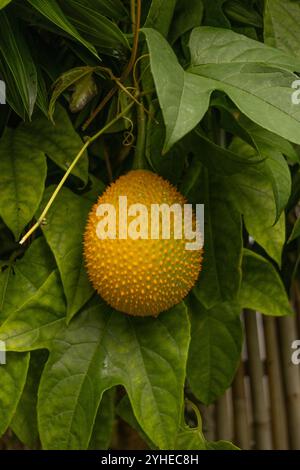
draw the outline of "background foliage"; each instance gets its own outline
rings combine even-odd
[[[59,449],[102,449],[116,445],[116,429],[126,421],[150,447],[164,449],[234,449],[229,442],[208,443],[203,437],[197,403],[213,403],[230,386],[240,360],[243,336],[240,312],[245,308],[276,316],[291,315],[289,296],[299,276],[300,244],[299,202],[300,192],[300,107],[292,103],[293,84],[300,70],[299,39],[300,2],[284,0],[145,0],[141,2],[114,0],[0,0],[0,76],[6,83],[8,105],[0,107],[0,339],[7,341],[7,364],[0,367],[0,434],[4,434],[8,427],[30,448]],[[205,258],[199,281],[185,302],[153,319],[133,319],[112,310],[94,295],[82,263],[82,236],[88,211],[110,179],[136,167],[147,167],[169,179],[194,203],[205,203]],[[71,173],[39,229],[22,247],[17,242],[34,223],[67,170]],[[114,119],[114,123],[85,150],[77,166],[70,166],[86,140]]]

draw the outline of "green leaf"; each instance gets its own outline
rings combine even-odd
[[[213,2],[210,0],[204,0],[205,12],[205,24],[212,26],[216,26],[220,28],[231,28],[230,23],[228,19],[225,15],[223,9],[223,4],[224,4],[226,0],[214,0]]]
[[[285,213],[282,213],[279,219],[276,224],[268,227],[261,225],[258,221],[253,220],[251,224],[247,219],[246,225],[247,229],[251,235],[258,244],[263,247],[267,254],[281,267],[282,251],[285,243],[286,237],[286,228]]]
[[[12,0],[0,0],[0,9],[2,9],[9,4]]]
[[[13,312],[3,324],[0,329],[0,340],[5,341],[7,351],[14,351],[19,352],[31,350],[49,348],[49,345],[55,335],[62,329],[65,324],[65,318],[66,310],[65,299],[58,272],[54,271],[47,279],[36,293],[23,305],[17,310]]]
[[[241,279],[242,243],[242,232],[241,217],[231,203],[227,196],[227,190],[223,185],[222,179],[209,175],[207,171],[203,171],[201,179],[199,180],[200,196],[200,200],[204,203],[205,209],[205,222],[204,231],[205,235],[203,269],[200,274],[199,279],[193,291],[199,300],[208,308],[210,308],[217,303],[223,301],[227,301],[236,299],[240,285]]]
[[[202,421],[197,423],[199,425],[194,428],[189,427],[186,423],[184,417],[183,417],[181,425],[177,436],[176,445],[176,450],[206,450],[206,442],[202,430]],[[197,410],[197,416],[198,414],[200,419],[200,413]]]
[[[228,195],[231,199],[236,207],[244,216],[245,221],[251,236],[252,234],[252,228],[255,229],[259,224],[263,227],[270,227],[275,223],[276,217],[276,212],[275,201],[271,183],[264,162],[254,165],[245,167],[244,171],[231,175],[224,181]],[[257,152],[250,146],[239,138],[235,138],[230,146],[230,150],[241,155],[245,155],[246,159]]]
[[[258,311],[264,314],[274,316],[290,315],[292,312],[285,289],[278,273],[271,263],[260,255],[248,250],[244,250],[243,265],[243,275],[239,298],[239,302],[242,308],[247,308]]]
[[[144,27],[143,31],[146,37],[150,55],[150,60],[151,68],[157,92],[166,127],[166,135],[163,153],[165,153],[179,140],[197,125],[203,116],[207,109],[209,104],[209,93],[208,95],[205,86],[202,90],[198,85],[198,77],[194,75],[186,73],[178,62],[175,54],[169,45],[157,31]]]
[[[189,304],[189,308],[191,315],[191,340],[188,363],[188,368],[187,373],[190,386],[195,396],[205,404],[212,403],[217,398],[222,395],[232,382],[234,375],[239,364],[243,339],[242,328],[240,318],[240,308],[238,304],[230,303],[220,303],[209,309],[204,308],[195,298],[191,298]]]
[[[133,412],[128,395],[125,395],[120,401],[118,404],[117,409],[117,414],[133,428],[140,436],[142,440],[144,440],[150,449],[157,449],[157,448],[144,432],[137,421]]]
[[[248,43],[252,44],[251,40],[241,35],[237,35],[241,42],[246,41],[246,50],[241,52],[243,60],[236,56],[227,37],[228,31],[223,31],[217,49],[214,45],[215,31],[210,28],[196,28],[191,35],[191,53],[194,59],[193,66],[187,71],[183,70],[170,46],[158,32],[150,29],[143,29],[149,48],[151,68],[166,127],[166,139],[164,149],[164,153],[176,142],[193,129],[202,118],[208,108],[211,93],[216,89],[225,92],[245,115],[261,126],[295,143],[300,143],[299,133],[300,123],[300,112],[291,101],[291,83],[298,77],[288,70],[295,67],[295,59],[287,56],[276,50],[263,45],[252,51]],[[207,34],[208,40],[200,42],[199,35],[201,40]],[[223,43],[225,49],[219,54]],[[252,41],[256,45],[258,41]]]
[[[103,391],[120,383],[126,388],[137,420],[144,431],[156,445],[163,449],[173,448],[181,416],[186,361],[189,341],[189,324],[185,308],[180,305],[169,311],[160,315],[158,319],[149,318],[145,319],[132,318],[114,311],[98,301],[71,322],[68,327],[62,328],[52,344],[50,356],[41,380],[38,409],[40,435],[44,449],[87,449],[95,417]],[[79,359],[74,361],[75,356]]]
[[[44,116],[36,117],[30,124],[24,124],[19,128],[23,130],[24,138],[32,149],[37,149],[41,150],[62,169],[66,171],[82,147],[83,143],[80,137],[74,129],[67,112],[62,106],[57,106],[54,117],[55,126]],[[88,179],[88,159],[87,154],[85,151],[79,162],[72,171],[72,174],[76,176],[86,183]]]
[[[171,26],[169,37],[169,39],[172,44],[175,43],[178,38],[195,27],[200,26],[202,20],[204,9],[203,4],[201,0],[189,0],[187,3],[186,0],[177,0],[176,7],[174,17]]]
[[[151,6],[144,26],[146,28],[153,28],[164,36],[168,35],[169,30],[172,20],[176,4],[176,0],[152,0]]]
[[[93,431],[89,445],[89,450],[107,450],[111,442],[115,416],[115,389],[114,388],[104,392],[97,414],[94,425]]]
[[[300,58],[299,49],[300,33],[299,29],[300,15],[300,7],[299,2],[283,0],[265,0],[264,21],[264,37],[265,43],[294,55],[299,59]]]
[[[64,0],[63,4],[63,8],[71,23],[75,26],[77,30],[81,32],[93,45],[97,47],[100,52],[117,57],[122,56],[129,48],[128,42],[125,36],[116,24],[94,9],[89,8],[82,0]]]
[[[191,138],[194,142],[194,147],[198,150],[196,154],[197,158],[209,169],[211,173],[215,173],[224,176],[228,176],[245,171],[245,167],[255,165],[260,162],[260,158],[254,153],[247,154],[238,152],[236,152],[236,149],[231,150],[216,144],[207,137],[204,132],[196,131],[192,134]]]
[[[276,220],[277,220],[287,204],[291,193],[291,177],[289,167],[283,155],[284,153],[296,162],[300,159],[294,154],[296,153],[291,144],[280,137],[258,126],[244,117],[241,117],[240,123],[249,135],[261,158],[265,160],[266,173],[269,177],[271,182],[275,199],[276,209]]]
[[[222,450],[220,451],[227,450],[233,450],[235,451],[240,450],[239,448],[232,443],[227,441],[221,440],[220,441],[212,442],[207,442],[206,446],[207,450]]]
[[[236,22],[260,28],[262,27],[262,19],[259,13],[255,10],[248,4],[244,5],[238,0],[228,0],[224,6],[224,11],[229,18],[230,19]]]
[[[10,80],[7,81],[8,93],[8,99],[18,112],[21,112],[21,117],[24,117],[24,114],[20,108],[20,97],[23,106],[29,118],[31,117],[37,97],[37,72],[28,47],[27,42],[20,29],[20,26],[15,18],[8,14],[4,11],[0,11],[0,23],[1,27],[0,48],[0,54],[3,58],[4,64],[4,69],[8,70],[8,77],[12,78],[13,82]]]
[[[257,125],[239,112],[235,106],[229,105],[226,97],[222,97],[221,99],[217,98],[212,101],[213,106],[216,106],[221,112],[221,126],[226,130],[232,134],[239,137],[255,148],[260,154],[260,143],[265,147],[276,150],[287,157],[288,162],[292,164],[299,163],[299,156],[293,145],[285,139]]]
[[[60,272],[63,286],[67,301],[67,320],[69,321],[89,299],[94,292],[88,278],[84,264],[83,255],[83,236],[89,210],[91,205],[89,201],[72,193],[69,189],[63,188],[56,199],[47,215],[47,223],[42,228],[47,241],[53,253]],[[53,187],[48,187],[45,193],[42,208],[47,203],[54,189]]]
[[[291,183],[289,170],[285,160],[281,153],[268,147],[261,145],[260,149],[265,156],[265,160],[255,166],[249,166],[242,171],[229,177],[225,182],[228,194],[236,208],[243,214],[246,227],[250,235],[254,238],[257,243],[261,245],[272,258],[280,265],[282,250],[285,240],[285,220],[283,210],[288,201],[290,194]],[[256,152],[251,146],[237,138],[233,140],[230,148],[232,151],[248,158]],[[278,219],[278,215],[282,213],[282,217]]]
[[[67,90],[73,85],[80,80],[92,74],[95,67],[83,66],[74,68],[73,68],[65,72],[57,79],[53,85],[53,90],[49,106],[49,115],[50,119],[54,121],[53,115],[54,115],[56,101],[63,92]]]
[[[87,5],[94,10],[99,12],[108,17],[117,20],[124,19],[124,17],[128,16],[128,12],[125,6],[121,0],[80,0],[81,4]]]
[[[37,68],[38,86],[36,103],[38,107],[45,116],[48,117],[48,105],[49,107],[48,100],[48,92],[46,84],[44,78],[43,74],[40,68]]]
[[[292,232],[290,236],[289,241],[290,242],[295,239],[299,237],[300,235],[300,218],[298,219],[297,219],[294,225]]]
[[[25,386],[17,408],[12,420],[10,426],[21,442],[30,448],[33,449],[38,446],[39,436],[37,425],[37,412],[36,408],[37,404],[37,395],[40,378],[47,356],[47,351],[39,351],[30,353],[30,362]]]
[[[96,96],[98,92],[98,88],[92,73],[91,73],[81,78],[74,84],[74,89],[70,99],[69,108],[72,113],[77,113],[83,110],[89,102]]]
[[[0,436],[2,436],[8,427],[15,412],[19,401],[21,397],[26,380],[27,373],[30,355],[29,353],[25,354],[9,353],[6,358],[6,364],[0,365],[0,381],[1,385],[0,392]]]
[[[176,439],[175,447],[176,451],[181,450],[238,450],[238,448],[231,443],[226,441],[209,442],[205,440],[202,430],[202,422],[198,423],[198,426],[192,428],[187,425],[183,419],[180,425]],[[125,395],[119,403],[117,409],[118,414],[134,429],[135,429],[140,436],[146,443],[150,449],[156,449],[155,445],[150,441],[141,428],[135,418],[127,395]]]
[[[300,115],[299,108],[291,102],[291,85],[297,76],[293,73],[267,66],[244,63],[228,64],[221,64],[203,65],[190,68],[189,71],[192,75],[196,74],[199,78],[198,89],[202,90],[206,90],[206,98],[210,97],[211,91],[218,90],[225,92],[242,112],[259,125],[295,143],[300,143],[299,133]]]
[[[298,62],[294,56],[283,52],[275,48],[265,45],[259,41],[253,40],[241,34],[236,33],[228,29],[215,28],[202,26],[194,29],[191,34],[189,45],[191,53],[191,67],[203,65],[240,64],[261,64],[276,68],[281,68],[292,72],[300,70],[300,59]],[[232,65],[232,72],[236,68]]]
[[[72,24],[68,20],[64,14],[56,0],[51,0],[51,2],[44,0],[27,0],[31,5],[34,8],[42,15],[57,26],[62,30],[84,46],[94,55],[99,58],[96,50],[92,44],[91,44],[83,38]]]
[[[3,286],[0,305],[0,317],[1,321],[5,320],[8,316],[20,308],[37,292],[55,268],[55,262],[49,248],[46,243],[44,238],[40,237],[32,243],[21,260],[17,260],[13,265],[9,265],[5,271],[0,273],[0,285]]]
[[[18,239],[22,231],[31,220],[39,205],[42,197],[45,183],[47,167],[44,153],[39,149],[33,148],[32,143],[20,128],[16,130],[7,128],[0,141],[0,191],[1,195],[0,208],[0,215],[4,221],[13,233],[16,239]]]

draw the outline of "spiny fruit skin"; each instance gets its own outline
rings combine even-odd
[[[99,239],[96,230],[99,219],[96,214],[99,205],[109,203],[114,205],[118,219],[119,196],[127,196],[128,207],[132,204],[141,203],[147,206],[150,214],[150,204],[160,204],[165,203],[169,205],[176,203],[182,205],[186,203],[185,198],[166,180],[154,173],[146,170],[134,170],[121,177],[109,186],[92,209],[89,216],[84,238],[84,254],[89,277],[95,289],[106,302],[114,308],[122,312],[137,316],[155,316],[180,302],[188,293],[194,285],[201,269],[202,250],[186,250],[184,237],[180,239],[151,239],[149,226],[149,238],[134,240],[130,238],[124,239]]]

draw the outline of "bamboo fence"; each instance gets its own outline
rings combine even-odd
[[[300,450],[300,365],[292,364],[292,342],[300,338],[299,292],[294,300],[298,315],[279,318],[263,316],[256,312],[245,310],[242,315],[245,333],[245,341],[243,357],[231,387],[215,404],[208,407],[200,406],[203,415],[204,433],[207,439],[219,439],[232,440],[240,449],[275,450]]]

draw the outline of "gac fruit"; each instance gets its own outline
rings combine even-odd
[[[127,196],[128,208],[132,204],[142,204],[147,207],[151,215],[151,204],[166,204],[170,206],[177,203],[182,207],[188,202],[170,183],[155,173],[145,170],[133,170],[113,182],[100,197],[92,209],[89,215],[84,237],[84,256],[89,277],[94,288],[107,303],[117,310],[135,316],[155,316],[177,304],[185,297],[194,285],[201,269],[202,249],[186,250],[186,243],[191,240],[186,240],[184,236],[180,239],[174,237],[174,224],[171,218],[171,237],[164,239],[160,230],[158,239],[151,238],[151,224],[149,223],[147,239],[143,238],[134,239],[130,237],[124,238],[100,238],[97,229],[99,218],[97,211],[100,205],[109,204],[115,208],[118,235],[119,231],[118,223],[124,220],[120,215],[119,196]],[[128,215],[127,225],[134,219]],[[198,227],[194,219],[192,227]]]

